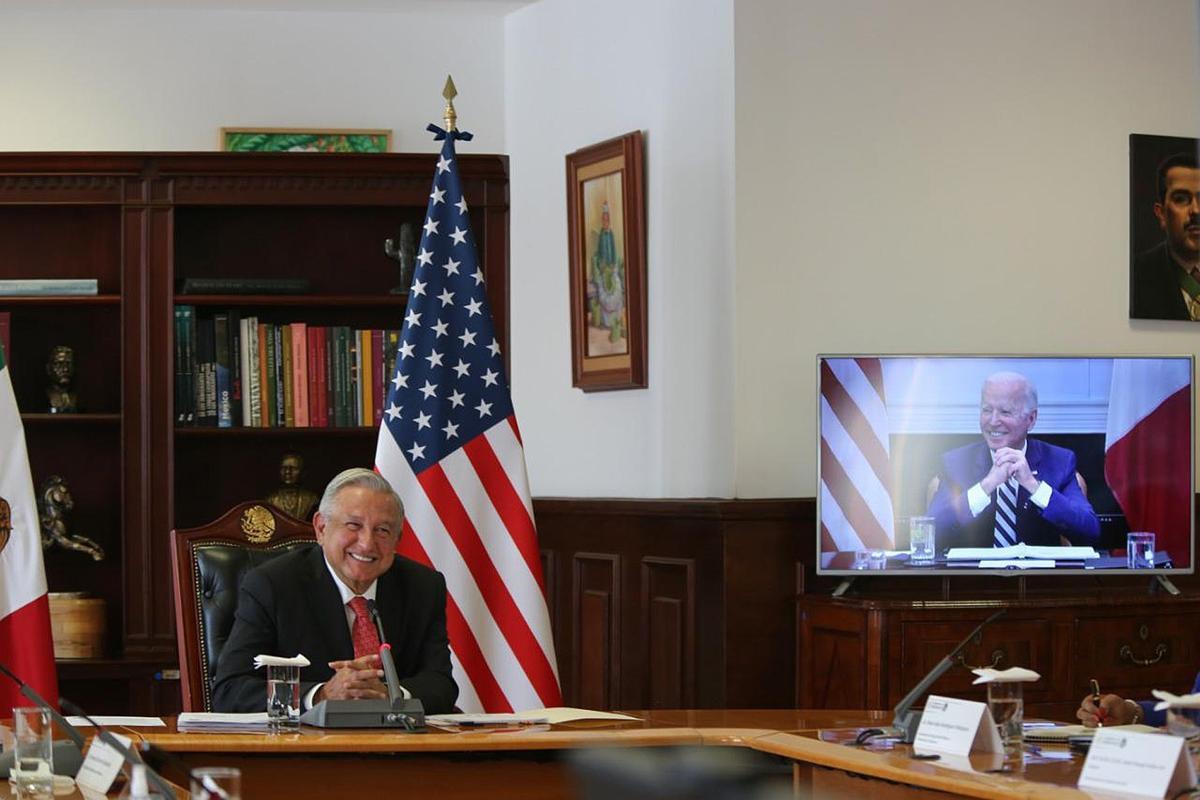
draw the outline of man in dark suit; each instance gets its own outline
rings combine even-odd
[[[374,627],[366,614],[365,601],[374,599],[394,656],[402,691],[421,700],[427,713],[451,712],[459,690],[452,677],[446,623],[446,586],[442,574],[394,553],[403,523],[403,504],[385,479],[373,471],[361,468],[342,471],[326,488],[313,521],[318,545],[280,556],[247,573],[241,585],[234,626],[216,664],[213,692],[213,709],[228,712],[263,711],[266,707],[266,676],[253,668],[252,659],[259,654],[286,656],[304,654],[312,663],[300,671],[301,691],[305,709],[324,699],[387,699]]]
[[[1154,212],[1164,236],[1164,241],[1135,257],[1131,270],[1130,292],[1130,317],[1136,318],[1187,320],[1200,319],[1200,171],[1195,153],[1178,153],[1165,159],[1158,168]]]
[[[1033,545],[1058,545],[1063,535],[1073,544],[1092,545],[1099,537],[1099,520],[1076,480],[1076,458],[1072,451],[1026,437],[1037,419],[1037,391],[1024,375],[1003,371],[987,378],[983,385],[980,412],[980,428],[984,441],[952,450],[944,455],[938,487],[928,509],[935,520],[938,548],[1008,546],[1023,542]]]

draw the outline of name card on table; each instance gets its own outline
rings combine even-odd
[[[1196,776],[1192,762],[1184,746],[1185,739],[1164,734],[1129,732],[1119,726],[1098,729],[1093,738],[1078,783],[1081,788],[1120,792],[1140,796],[1161,798],[1195,784]]]
[[[927,699],[913,745],[914,752],[935,751],[964,756],[972,752],[994,753],[1003,751],[996,725],[985,703],[935,695],[930,695]]]
[[[123,757],[117,750],[96,737],[92,741],[85,758],[76,776],[76,783],[82,789],[88,789],[101,795],[108,792],[125,762]],[[128,737],[114,733],[115,738],[128,748],[132,743]]]

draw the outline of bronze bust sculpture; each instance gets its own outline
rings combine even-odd
[[[48,549],[56,545],[88,554],[95,561],[103,560],[105,555],[103,549],[97,542],[83,535],[69,533],[67,529],[66,517],[74,509],[74,502],[69,489],[61,477],[53,474],[44,482],[39,493],[39,518],[43,549]]]
[[[264,499],[268,502],[293,517],[303,520],[308,519],[319,499],[315,493],[300,486],[299,482],[303,467],[303,457],[298,453],[291,451],[284,454],[280,463],[280,477],[282,485]]]
[[[77,411],[77,395],[71,388],[75,370],[73,349],[65,345],[56,345],[51,351],[46,366],[46,371],[51,380],[46,389],[50,413],[73,413]]]

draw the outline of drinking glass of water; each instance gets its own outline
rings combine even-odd
[[[933,563],[935,556],[935,531],[934,518],[930,516],[915,516],[910,518],[910,563],[914,565],[927,565]]]
[[[50,798],[53,794],[53,760],[51,718],[48,710],[38,707],[17,707],[13,709],[14,725],[14,760],[9,779],[16,786],[18,798]]]
[[[992,718],[996,725],[1006,761],[1023,759],[1023,684],[1019,681],[993,681],[988,684],[988,705]]]
[[[1151,532],[1128,532],[1127,537],[1127,568],[1131,570],[1138,569],[1153,569],[1155,565],[1154,557],[1155,547],[1155,534]]]
[[[267,704],[268,722],[270,729],[278,731],[298,731],[300,719],[299,667],[294,665],[276,665],[270,664],[266,666],[267,674]]]

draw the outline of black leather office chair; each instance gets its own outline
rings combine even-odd
[[[197,528],[171,531],[171,544],[177,643],[180,663],[180,680],[183,711],[211,711],[211,680],[224,645],[233,625],[241,580],[249,569],[296,548],[310,545],[316,539],[311,525],[291,517],[269,505],[253,501],[237,505],[214,522]]]

